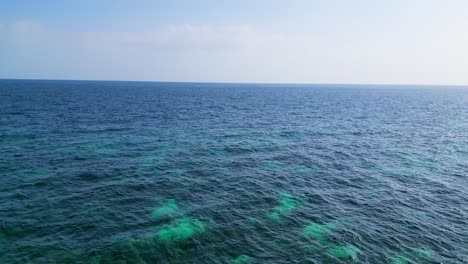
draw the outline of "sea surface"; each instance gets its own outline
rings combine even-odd
[[[392,263],[468,263],[468,88],[407,86],[220,84],[137,82],[0,80],[0,263],[92,263],[127,264],[160,263]]]

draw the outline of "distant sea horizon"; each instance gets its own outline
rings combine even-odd
[[[0,81],[59,81],[82,82],[119,82],[152,83],[162,83],[199,84],[219,84],[242,85],[270,85],[279,86],[283,85],[306,86],[357,86],[388,87],[402,86],[411,87],[432,87],[436,88],[453,87],[468,88],[468,84],[430,84],[408,83],[340,83],[326,82],[322,83],[318,82],[244,82],[224,81],[220,82],[216,81],[189,81],[157,80],[142,80],[108,79],[55,79],[41,78],[37,79],[33,78],[0,78]]]

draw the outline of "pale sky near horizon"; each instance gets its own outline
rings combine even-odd
[[[353,0],[283,0],[242,0],[232,1],[210,0],[188,1],[114,0],[52,1],[0,0],[0,78],[65,79],[229,82],[412,84],[439,84],[468,85],[468,1],[464,0]]]

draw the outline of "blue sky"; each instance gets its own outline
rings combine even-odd
[[[111,0],[52,1],[0,0],[0,78],[82,79],[179,81],[328,83],[437,84],[468,84],[468,1],[462,0],[395,0],[389,1],[353,0],[308,0],[272,1],[256,0],[219,1],[210,0],[188,1]]]

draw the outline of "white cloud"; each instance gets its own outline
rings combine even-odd
[[[248,26],[235,26],[215,27],[206,25],[198,26],[187,24],[179,26],[170,26],[151,32],[92,32],[80,33],[83,39],[90,45],[102,43],[115,43],[121,45],[146,45],[163,48],[186,49],[210,49],[208,50],[218,49],[254,48],[258,46],[262,40],[261,34]]]
[[[201,25],[176,25],[145,32],[47,32],[44,26],[39,23],[30,21],[21,21],[11,24],[4,24],[4,28],[26,36],[20,39],[26,44],[19,54],[30,53],[24,60],[30,60],[35,54],[50,65],[48,78],[112,79],[192,81],[289,82],[377,83],[424,83],[433,84],[468,83],[468,52],[465,48],[468,44],[467,34],[456,30],[449,32],[443,30],[420,33],[382,32],[377,35],[327,34],[323,35],[286,33],[261,30],[248,25],[219,26]],[[26,61],[23,65],[36,65],[34,61]]]

